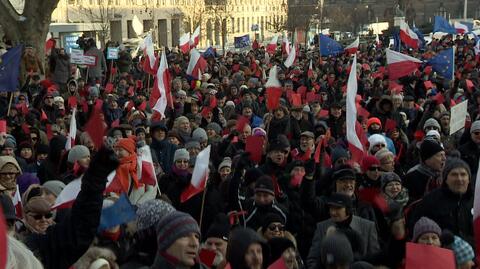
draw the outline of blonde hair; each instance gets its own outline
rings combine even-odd
[[[42,264],[26,246],[12,236],[8,235],[8,252],[6,269],[42,269],[44,268]]]

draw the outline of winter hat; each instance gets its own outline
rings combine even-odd
[[[184,148],[180,148],[182,149],[177,149],[174,154],[174,162],[178,160],[188,160],[190,159],[189,152]]]
[[[377,145],[382,144],[386,146],[387,145],[386,140],[384,136],[379,134],[373,134],[368,138],[369,146],[369,151],[370,151]]]
[[[37,155],[40,154],[48,154],[49,152],[49,146],[44,144],[39,144],[37,147],[36,153]]]
[[[265,130],[259,127],[257,127],[253,129],[252,132],[252,136],[259,136],[266,137],[267,134]]]
[[[275,139],[269,143],[268,147],[267,152],[276,151],[285,151],[290,145],[287,138],[287,140],[286,140],[279,138],[283,136],[279,135],[277,139]]]
[[[434,233],[438,235],[440,237],[442,232],[441,229],[437,223],[430,219],[426,217],[421,217],[415,224],[413,233],[412,242],[416,243],[418,241],[419,237],[426,233]]]
[[[290,248],[296,249],[294,244],[290,239],[282,237],[274,237],[267,242],[270,248],[270,261],[272,261],[268,264],[271,264],[278,260],[282,255],[284,251]]]
[[[230,231],[230,225],[229,220],[226,214],[222,213],[219,213],[215,218],[214,222],[211,224],[206,234],[205,239],[214,237],[215,238],[219,238],[228,241],[228,239]]]
[[[380,161],[374,156],[368,155],[363,158],[361,167],[363,172],[366,173],[367,170],[374,165],[380,166]]]
[[[280,215],[276,213],[268,213],[263,217],[262,224],[262,231],[265,231],[271,223],[277,222],[282,224],[285,225],[285,219]]]
[[[427,132],[425,136],[425,138],[433,138],[440,139],[441,137],[440,133],[436,130],[431,130]]]
[[[181,116],[175,119],[175,125],[181,124],[187,122],[189,122],[189,119],[185,116]]]
[[[226,102],[225,104],[226,108],[228,106],[235,107],[235,103],[232,101],[230,100]]]
[[[24,210],[25,214],[30,212],[39,213],[49,213],[51,210],[51,206],[49,202],[44,198],[40,196],[37,196],[30,198],[26,204],[24,206]]]
[[[111,268],[110,264],[106,259],[102,258],[99,258],[95,260],[89,265],[88,269],[96,269],[107,268]]]
[[[391,152],[386,148],[383,148],[381,149],[375,153],[375,157],[380,161],[389,156],[393,156],[394,158],[394,154]]]
[[[348,195],[340,193],[332,193],[327,199],[327,205],[331,206],[344,207],[349,211],[352,209],[353,205],[351,197],[348,196]]]
[[[467,172],[470,180],[472,179],[471,176],[471,171],[469,166],[466,162],[459,158],[448,158],[446,162],[445,161],[445,166],[442,172],[442,178],[444,182],[446,180],[448,175],[451,171],[452,170],[456,168],[464,168]]]
[[[458,236],[455,235],[453,245],[452,243],[451,248],[455,254],[455,258],[457,266],[459,266],[471,261],[475,258],[475,255],[473,249],[470,244]]]
[[[430,118],[426,120],[424,124],[423,129],[424,130],[428,127],[435,127],[439,130],[441,129],[440,125],[436,119],[434,118]]]
[[[175,211],[175,208],[170,204],[162,200],[155,199],[144,202],[138,205],[138,208],[136,212],[137,218],[137,230],[144,230],[151,227],[156,227],[157,223],[166,215]]]
[[[420,146],[420,157],[422,161],[424,161],[430,158],[439,152],[444,151],[443,147],[436,141],[431,139],[424,139]]]
[[[6,194],[0,194],[0,209],[2,210],[5,220],[17,220],[17,218],[15,212],[15,207],[14,207],[12,199]]]
[[[302,110],[302,112],[308,113],[312,111],[311,110],[309,106],[310,105],[305,105]]]
[[[188,235],[191,233],[197,233],[200,237],[200,229],[197,222],[189,214],[178,211],[175,211],[161,218],[156,228],[157,236],[158,251],[161,252],[165,251],[178,239]]]
[[[362,261],[358,261],[354,263],[350,266],[350,269],[374,269],[375,267],[371,264],[367,262]]]
[[[377,124],[381,127],[379,128],[382,128],[382,124],[380,119],[376,117],[371,117],[373,118],[369,118],[367,122],[367,128],[371,128],[369,127],[373,124]]]
[[[73,164],[74,163],[79,160],[86,157],[90,156],[90,152],[88,148],[86,146],[82,145],[75,145],[75,146],[71,148],[68,154],[68,162]]]
[[[208,137],[206,131],[202,128],[197,128],[193,131],[192,136],[193,140],[200,142],[204,142],[208,140]]]
[[[338,146],[334,148],[331,155],[332,161],[334,163],[341,158],[344,158],[349,159],[349,155],[347,150],[340,146]]]
[[[17,183],[19,187],[20,195],[24,195],[22,194],[27,190],[30,185],[35,184],[40,184],[40,180],[39,179],[35,174],[31,173],[25,173],[17,177]]]
[[[16,144],[11,140],[7,139],[8,140],[5,140],[3,147],[4,148],[10,148],[14,149],[16,148]]]
[[[265,240],[256,232],[249,228],[238,227],[232,231],[229,238],[229,242],[227,247],[226,260],[236,268],[249,268],[245,263],[245,254],[248,248],[252,244],[257,243],[262,245],[263,258],[267,261],[269,253],[268,245],[265,244]]]
[[[134,140],[129,138],[125,138],[118,140],[118,141],[115,146],[116,147],[122,148],[124,149],[131,154],[134,154],[136,151],[136,145]]]
[[[195,148],[200,149],[200,147],[201,149],[200,142],[196,140],[194,140],[187,142],[185,145],[185,147],[187,150]]]
[[[480,120],[477,120],[473,122],[470,129],[470,133],[472,133],[476,131],[479,131],[480,129]]]
[[[214,130],[216,134],[220,134],[222,133],[222,129],[220,125],[219,124],[215,122],[212,122],[208,124],[206,128],[207,130],[211,129],[209,130]]]
[[[354,258],[353,251],[350,243],[347,237],[340,233],[335,233],[326,237],[325,237],[321,243],[320,253],[321,259],[323,265],[349,265],[353,262]]]
[[[400,178],[396,173],[392,172],[386,172],[382,174],[381,177],[380,176],[382,190],[384,190],[387,184],[391,182],[397,182],[402,183],[401,179]]]
[[[62,181],[56,180],[51,180],[46,182],[41,186],[43,187],[47,190],[53,194],[57,197],[59,196],[59,195],[65,187],[66,185]]]
[[[218,170],[220,170],[224,167],[230,167],[231,169],[232,163],[232,162],[231,158],[227,157],[225,157],[222,161],[218,167]]]
[[[256,181],[254,191],[257,192],[263,192],[268,193],[272,195],[275,195],[274,191],[274,187],[272,179],[268,176],[262,176]]]
[[[343,168],[336,170],[332,175],[332,177],[333,181],[351,179],[356,180],[356,177],[355,172],[353,169],[349,168]]]

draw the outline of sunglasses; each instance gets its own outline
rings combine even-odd
[[[384,148],[387,146],[384,144],[378,144],[376,145],[375,146],[375,147]]]
[[[276,231],[274,230],[283,231],[285,230],[285,226],[281,224],[276,224],[278,225],[272,224],[268,226],[268,229],[271,231]]]
[[[177,163],[189,163],[189,160],[176,160],[178,161],[174,161]]]
[[[39,214],[29,215],[36,220],[41,220],[42,218],[49,219],[53,217],[53,214],[52,213],[49,213],[45,214]]]
[[[378,171],[379,169],[379,167],[375,167],[373,166],[367,169],[370,171]]]

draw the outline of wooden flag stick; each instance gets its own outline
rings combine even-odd
[[[7,116],[10,116],[10,112],[13,99],[14,92],[11,92],[10,95],[9,103],[8,107]]]
[[[208,186],[206,185],[204,190],[203,191],[201,206],[201,210],[200,215],[199,224],[200,232],[202,229],[203,215],[204,211],[206,195]]]

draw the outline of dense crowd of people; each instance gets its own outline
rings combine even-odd
[[[85,54],[97,56],[97,65],[86,69],[71,64],[69,56],[63,48],[51,48],[44,68],[33,47],[26,46],[22,57],[19,90],[13,93],[0,93],[0,115],[6,122],[6,131],[0,136],[0,199],[8,229],[8,268],[207,268],[258,269],[281,263],[288,269],[345,268],[405,268],[407,242],[452,250],[457,269],[472,268],[475,264],[473,222],[474,188],[480,153],[480,98],[479,59],[474,49],[475,41],[465,36],[447,35],[418,49],[401,49],[403,53],[422,59],[429,59],[444,49],[456,46],[454,80],[443,79],[426,64],[410,75],[391,81],[386,66],[385,44],[362,43],[357,54],[358,65],[351,68],[351,54],[320,56],[318,44],[298,47],[296,61],[289,69],[283,64],[288,54],[280,45],[272,55],[262,45],[247,51],[203,54],[208,65],[199,78],[186,75],[190,55],[166,48],[170,77],[171,102],[163,115],[153,110],[149,101],[156,79],[143,70],[145,57],[133,55],[121,45],[118,60],[106,60],[106,53],[92,45]],[[365,151],[361,161],[353,161],[346,135],[346,84],[352,68],[357,68],[357,121],[363,130]],[[185,201],[181,194],[189,187],[198,154],[210,146],[208,185],[200,193]],[[121,200],[124,193],[135,210],[135,220],[105,228],[99,227],[102,212]],[[450,107],[468,99],[468,115],[463,129],[450,135],[450,120]],[[283,92],[273,110],[268,103],[266,74],[274,67]],[[157,181],[149,185],[142,177],[139,148],[150,148]],[[53,207],[65,187],[80,178],[81,189],[73,203],[66,207]],[[101,148],[94,140],[87,126],[96,109],[101,109],[101,125],[107,129]],[[71,149],[66,148],[71,118],[75,117],[78,131]],[[248,142],[253,137],[261,137],[260,160],[256,159]],[[120,184],[109,184],[107,178],[114,170]]]

